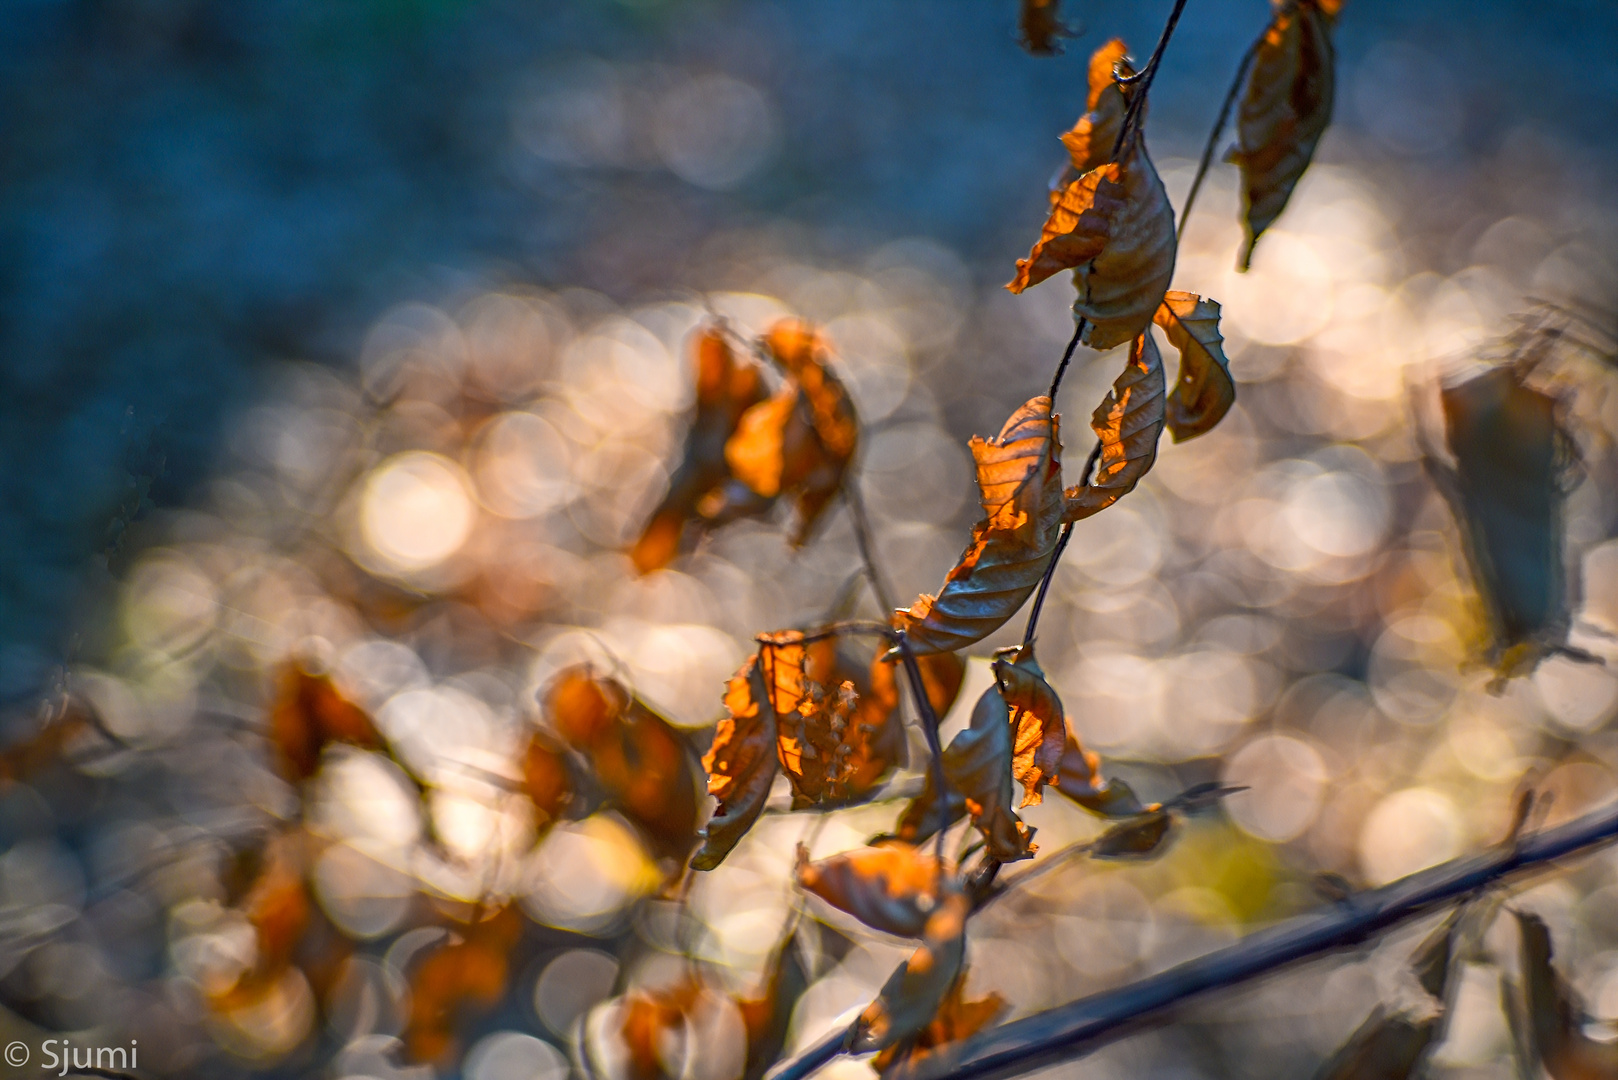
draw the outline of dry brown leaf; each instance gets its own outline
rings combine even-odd
[[[1390,1014],[1384,1005],[1378,1004],[1362,1024],[1316,1074],[1317,1080],[1406,1080],[1417,1075],[1417,1067],[1425,1058],[1431,1044],[1440,1031],[1442,1017],[1436,1014],[1419,1021],[1402,1012]]]
[[[895,617],[917,654],[953,651],[977,642],[1004,624],[1020,607],[1037,586],[1054,551],[1062,515],[1059,432],[1048,396],[1032,398],[1007,420],[999,435],[991,440],[973,439],[970,446],[976,464],[984,517],[975,527],[969,544],[936,597],[924,595]]]
[[[383,748],[384,740],[365,711],[342,695],[329,676],[310,672],[297,662],[290,662],[281,669],[270,719],[272,738],[283,775],[294,783],[308,779],[318,769],[322,753],[329,744],[342,743],[368,749]]]
[[[707,791],[718,800],[718,806],[703,832],[703,844],[690,861],[691,868],[704,871],[716,868],[752,826],[766,804],[777,769],[776,719],[757,653],[728,681],[724,703],[729,715],[718,722],[714,739],[702,762],[709,777]]]
[[[587,665],[579,665],[561,671],[543,691],[544,709],[553,729],[571,748],[583,754],[603,792],[638,829],[658,855],[684,860],[696,840],[698,804],[691,749],[673,727],[615,680],[595,675]]]
[[[1207,432],[1217,425],[1235,402],[1236,390],[1222,347],[1223,338],[1219,331],[1220,304],[1194,294],[1172,290],[1167,292],[1154,320],[1164,330],[1169,342],[1181,354],[1179,377],[1166,402],[1165,422],[1174,440],[1180,442]]]
[[[798,427],[787,423],[784,434],[782,488],[796,498],[797,520],[791,543],[802,546],[828,503],[839,491],[858,442],[858,421],[850,395],[831,368],[827,342],[811,323],[796,319],[782,319],[772,326],[762,341],[765,352],[775,360],[800,390],[808,427],[808,437],[800,436]]]
[[[959,885],[947,867],[941,871],[938,858],[912,845],[889,841],[877,845],[848,851],[810,863],[806,847],[798,845],[795,875],[799,886],[879,931],[907,937],[921,937],[933,912],[937,909],[941,896],[958,891]]]
[[[1176,249],[1174,215],[1137,127],[1127,140],[1117,160],[1098,167],[1073,181],[1059,196],[1028,258],[1017,262],[1017,273],[1006,288],[1016,294],[1064,269],[1072,269],[1078,295],[1072,310],[1081,320],[1081,342],[1093,349],[1104,350],[1135,339],[1150,323],[1172,279]]]
[[[541,816],[540,826],[547,825],[559,819],[572,799],[573,787],[565,755],[540,732],[531,737],[523,756],[523,790]]]
[[[408,1055],[415,1061],[447,1065],[453,1061],[457,1047],[456,1030],[464,1014],[485,1012],[497,1006],[505,996],[510,974],[509,954],[522,934],[523,920],[514,908],[505,908],[486,915],[480,912],[470,924],[457,927],[458,932],[419,961],[410,978],[409,1015],[402,1036]]]
[[[1257,50],[1237,119],[1238,147],[1231,155],[1242,171],[1245,242],[1239,264],[1244,271],[1249,266],[1256,240],[1282,213],[1295,186],[1309,164],[1317,144],[1330,121],[1334,91],[1334,60],[1330,31],[1339,3],[1328,0],[1284,0],[1277,8]]]
[[[1579,996],[1552,964],[1552,943],[1546,923],[1536,915],[1516,910],[1521,938],[1521,968],[1528,1040],[1552,1080],[1609,1080],[1618,1075],[1618,1044],[1595,1041],[1584,1032],[1587,1015]]]
[[[886,1074],[890,1067],[901,1064],[913,1065],[941,1047],[968,1037],[994,1022],[1005,1009],[1007,1002],[998,994],[993,992],[981,999],[967,1002],[963,996],[966,974],[964,967],[943,1000],[933,1020],[918,1032],[906,1051],[903,1043],[892,1044],[874,1057],[870,1064],[880,1074]]]
[[[933,1021],[960,972],[965,950],[965,926],[971,903],[961,891],[946,894],[928,917],[922,934],[923,944],[888,980],[877,999],[862,1012],[848,1038],[847,1047],[853,1054],[884,1049],[916,1034]]]
[[[854,769],[856,751],[864,734],[853,721],[856,697],[851,681],[829,688],[810,678],[807,668],[807,652],[801,632],[791,631],[771,636],[758,655],[765,685],[769,690],[775,718],[779,762],[793,790],[793,809],[846,803],[852,796],[848,783]]]
[[[750,407],[741,417],[724,450],[724,457],[732,475],[753,493],[764,499],[774,499],[782,490],[788,425],[797,417],[801,393],[795,383],[785,384],[771,397]],[[802,432],[795,432],[794,443],[802,440]],[[712,514],[716,516],[721,512],[715,507]]]
[[[1094,858],[1143,858],[1154,854],[1169,834],[1174,815],[1166,808],[1154,804],[1143,814],[1127,819],[1112,827],[1090,844],[1089,852]]]
[[[1034,55],[1045,56],[1058,55],[1063,51],[1057,39],[1075,36],[1075,32],[1060,20],[1060,0],[1021,0],[1019,19],[1020,42],[1025,50]]]
[[[1076,521],[1098,513],[1132,490],[1153,464],[1165,418],[1165,384],[1160,353],[1149,331],[1143,331],[1133,346],[1126,366],[1092,416],[1091,426],[1102,446],[1094,476],[1087,485],[1067,489],[1063,521]]]
[[[1128,104],[1125,92],[1115,79],[1115,72],[1129,78],[1135,74],[1133,67],[1127,63],[1127,47],[1121,39],[1113,39],[1094,51],[1089,61],[1087,111],[1061,139],[1070,156],[1069,172],[1064,177],[1063,189],[1074,180],[1110,162]],[[1052,192],[1052,203],[1059,202],[1062,188]]]
[[[755,997],[737,997],[733,999],[741,1012],[747,1035],[747,1058],[742,1080],[759,1080],[781,1056],[794,1008],[809,984],[809,975],[803,964],[797,933],[793,932],[781,942],[769,960],[760,994]]]
[[[919,844],[932,837],[942,828],[947,828],[966,814],[966,804],[963,794],[947,784],[941,800],[933,771],[930,767],[925,774],[923,791],[906,805],[895,826],[894,836],[906,842]]]
[[[1041,803],[1044,785],[1059,782],[1059,771],[1068,735],[1065,713],[1061,701],[1044,677],[1031,645],[1003,649],[992,664],[997,684],[1008,708],[1012,738],[1012,778],[1023,785],[1024,793],[1019,808]]]
[[[967,812],[985,840],[988,855],[1004,864],[1032,857],[1037,847],[1031,843],[1034,832],[1013,812],[1012,741],[1011,716],[1005,700],[997,687],[990,687],[977,702],[968,727],[957,734],[943,752],[943,768],[951,784],[961,792]]]
[[[699,329],[690,340],[696,374],[696,405],[687,434],[682,461],[670,479],[669,491],[630,552],[638,571],[644,574],[667,565],[677,553],[689,522],[717,516],[719,504],[727,503],[721,493],[731,476],[725,450],[743,415],[765,398],[760,369],[756,364],[737,358],[722,327],[710,324]],[[755,513],[767,508],[768,503],[752,508]]]
[[[1060,780],[1057,791],[1084,808],[1100,816],[1112,818],[1130,817],[1145,812],[1145,807],[1127,784],[1117,779],[1104,779],[1100,773],[1101,760],[1098,754],[1085,750],[1069,725],[1058,773]]]

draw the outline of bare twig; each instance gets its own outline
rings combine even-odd
[[[1147,93],[1158,69],[1160,62],[1185,6],[1186,0],[1176,0],[1163,30],[1151,56],[1143,69],[1135,75],[1120,79],[1119,83],[1129,88],[1129,103],[1111,154],[1111,160],[1116,160],[1126,143],[1130,133],[1138,125],[1138,117],[1144,106]]]
[[[1060,559],[1070,539],[1074,526],[1070,521],[1063,529],[1056,544],[1050,561],[1046,568],[1037,591],[1025,629],[1023,643],[1025,647],[1032,645],[1045,598]],[[1081,489],[1087,485],[1100,456],[1102,445],[1098,440],[1087,457],[1078,485]]]
[[[869,521],[858,485],[858,476],[851,476],[843,486],[843,497],[849,509],[858,548],[870,586],[884,614],[890,614],[894,609],[894,602],[876,562]]]
[[[1208,137],[1195,175],[1179,218],[1176,240],[1177,245],[1183,236],[1190,211],[1210,166],[1219,138],[1227,122],[1231,108],[1245,81],[1263,38],[1261,37],[1248,48],[1239,65],[1234,79],[1222,104],[1213,128]]]
[[[947,795],[948,781],[944,771],[938,718],[933,709],[915,655],[902,629],[894,634],[895,646],[901,657],[931,756],[930,768],[934,789],[938,797],[938,811],[937,854],[940,874],[944,865],[944,840],[948,827],[949,812]]]
[[[1069,363],[1082,334],[1086,321],[1083,316],[1077,320],[1074,332],[1064,351],[1048,391],[1052,409],[1054,410],[1056,397]]]
[[[882,636],[893,640],[897,632],[888,624],[865,620],[845,620],[831,623],[811,631],[805,631],[800,639],[792,643],[806,645],[831,638],[846,635],[863,635]],[[762,645],[780,645],[774,634],[764,633],[756,636],[755,641]]]

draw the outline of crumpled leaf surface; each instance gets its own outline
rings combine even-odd
[[[1089,62],[1086,112],[1061,139],[1069,154],[1070,164],[1060,188],[1052,192],[1052,203],[1059,201],[1063,190],[1074,180],[1110,162],[1121,128],[1128,102],[1124,91],[1114,78],[1115,70],[1127,77],[1136,73],[1126,60],[1127,48],[1123,40],[1114,38],[1093,52]]]
[[[1011,618],[1037,586],[1054,551],[1062,516],[1059,432],[1048,396],[1030,399],[1009,417],[998,436],[990,440],[974,438],[969,445],[976,464],[984,517],[973,529],[971,540],[936,597],[925,595],[895,617],[917,655],[957,650],[981,640]]]
[[[271,709],[270,724],[277,760],[285,777],[294,783],[306,780],[317,772],[324,749],[335,742],[367,749],[384,748],[384,740],[368,714],[339,691],[328,675],[312,673],[295,661],[283,666],[278,676],[275,698]]]
[[[1042,789],[1049,783],[1059,783],[1059,772],[1068,736],[1068,728],[1062,703],[1047,681],[1030,645],[1006,650],[992,662],[998,687],[1008,707],[1012,737],[1012,778],[1023,785],[1024,792],[1019,808],[1042,803]]]
[[[1129,493],[1154,464],[1158,441],[1165,422],[1165,385],[1161,355],[1151,333],[1143,332],[1133,345],[1126,366],[1092,416],[1091,425],[1102,447],[1093,478],[1087,484],[1067,489],[1063,521],[1078,521],[1099,512]]]
[[[993,992],[978,1000],[968,1001],[963,997],[967,971],[963,968],[941,1003],[933,1020],[918,1032],[907,1048],[903,1042],[891,1045],[872,1059],[871,1066],[881,1074],[886,1074],[891,1067],[902,1064],[913,1065],[945,1046],[963,1039],[991,1024],[1005,1011],[1006,1001],[998,994]]]
[[[774,714],[779,761],[793,791],[793,809],[843,803],[850,797],[847,781],[853,773],[855,752],[865,733],[853,722],[856,698],[851,681],[829,688],[808,676],[808,652],[801,633],[791,631],[777,634],[759,650],[759,664]]]
[[[947,893],[927,918],[920,948],[888,979],[879,996],[861,1014],[849,1035],[846,1047],[853,1054],[885,1049],[920,1032],[935,1018],[961,970],[965,949],[965,924],[971,907],[968,898],[959,891]]]
[[[713,742],[701,761],[708,776],[707,792],[716,798],[719,805],[703,831],[703,844],[690,861],[691,868],[704,871],[716,868],[752,826],[766,805],[778,763],[776,717],[757,653],[728,681],[724,701],[728,715],[717,723]]]
[[[1074,31],[1062,22],[1060,16],[1060,0],[1021,0],[1019,18],[1020,44],[1031,54],[1041,56],[1059,55],[1062,49],[1058,39],[1075,36]]]
[[[720,507],[729,503],[723,492],[732,477],[725,450],[743,415],[766,398],[758,365],[737,358],[722,328],[708,324],[692,334],[691,346],[696,374],[696,404],[687,433],[681,463],[670,478],[669,490],[629,554],[641,574],[666,566],[678,552],[689,523],[705,524],[718,516]],[[767,500],[748,508],[756,514],[768,508]]]
[[[1521,972],[1526,1040],[1552,1080],[1609,1080],[1618,1075],[1618,1044],[1599,1042],[1585,1034],[1584,1025],[1588,1015],[1579,996],[1552,964],[1552,943],[1546,923],[1537,915],[1516,910],[1521,938]]]
[[[1330,121],[1334,94],[1334,55],[1329,31],[1341,0],[1287,0],[1279,5],[1257,49],[1237,119],[1238,146],[1231,158],[1242,169],[1245,241],[1239,266],[1248,268],[1257,239],[1280,215]]]
[[[1014,788],[1011,765],[1013,744],[1010,711],[998,687],[991,687],[978,700],[968,727],[957,734],[943,752],[944,770],[949,781],[962,793],[966,810],[985,840],[987,853],[1002,864],[1032,857],[1037,846],[1031,843],[1035,831],[1022,822],[1012,808]]]
[[[1205,433],[1215,427],[1235,402],[1236,390],[1222,346],[1223,338],[1219,331],[1220,304],[1193,294],[1172,290],[1167,293],[1153,320],[1164,330],[1169,343],[1180,352],[1179,377],[1166,402],[1165,422],[1174,440],[1180,442]]]
[[[912,845],[888,841],[878,845],[847,851],[813,863],[807,859],[807,849],[799,845],[796,869],[797,883],[805,889],[874,929],[899,936],[922,937],[943,896],[957,893],[960,887],[948,867],[941,873],[937,857]]]
[[[1135,339],[1150,323],[1165,294],[1173,273],[1176,251],[1174,212],[1136,127],[1116,160],[1098,167],[1074,180],[1059,196],[1028,258],[1018,261],[1016,274],[1006,288],[1016,294],[1065,269],[1072,269],[1078,297],[1072,310],[1082,320],[1081,343],[1102,351]]]

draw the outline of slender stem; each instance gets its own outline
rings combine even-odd
[[[884,614],[890,614],[894,609],[894,604],[875,559],[870,527],[863,500],[858,488],[858,475],[847,478],[842,490],[845,502],[849,509],[858,548],[872,590]]]
[[[930,769],[934,788],[938,801],[937,856],[941,874],[944,862],[944,842],[949,820],[948,781],[944,771],[938,718],[933,709],[916,658],[903,630],[896,632],[895,643],[903,663],[931,756]]]
[[[1211,164],[1219,138],[1227,122],[1231,108],[1245,81],[1263,38],[1261,37],[1250,46],[1243,57],[1219,111],[1215,124],[1208,137],[1197,170],[1180,215],[1176,238],[1177,245],[1183,236],[1188,218],[1198,193]]]
[[[1072,356],[1079,342],[1085,323],[1085,318],[1081,316],[1075,326],[1074,332],[1065,349],[1055,373],[1048,393],[1053,409],[1058,391]]]
[[[1129,88],[1129,102],[1110,158],[1115,161],[1126,144],[1131,131],[1138,125],[1138,116],[1144,105],[1147,93],[1154,78],[1167,45],[1176,27],[1187,0],[1176,0],[1173,8],[1151,56],[1142,71],[1118,82]]]
[[[1036,629],[1043,605],[1057,565],[1073,531],[1074,523],[1070,521],[1063,529],[1054,547],[1050,561],[1046,568],[1039,585],[1025,630],[1022,645],[1026,649],[1033,644]]]
[[[786,644],[811,644],[834,637],[852,634],[882,636],[892,639],[896,632],[888,624],[865,620],[846,620],[829,624],[813,631],[804,632],[800,638],[795,638]],[[766,633],[755,636],[755,641],[761,645],[776,646],[783,644],[774,634]]]

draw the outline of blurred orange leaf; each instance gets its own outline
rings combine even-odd
[[[923,944],[891,976],[876,999],[861,1014],[849,1034],[847,1048],[855,1053],[886,1049],[919,1033],[937,1017],[942,1005],[960,973],[965,949],[965,926],[971,903],[962,891],[946,893],[927,918],[921,935]]]
[[[1060,54],[1062,49],[1059,43],[1060,38],[1075,36],[1075,32],[1060,20],[1060,0],[1021,0],[1019,19],[1020,42],[1025,50],[1034,55],[1047,56]]]
[[[717,723],[714,739],[702,762],[708,776],[708,791],[719,803],[703,832],[703,844],[689,863],[695,870],[711,870],[718,866],[752,826],[765,806],[776,772],[778,758],[775,711],[770,703],[771,696],[756,653],[727,683],[724,702],[728,715]]]
[[[328,675],[311,673],[298,662],[290,662],[280,669],[270,720],[272,738],[283,775],[295,782],[306,780],[317,771],[323,750],[332,743],[343,743],[369,749],[383,748],[385,742],[367,713],[340,693]]]
[[[795,932],[788,935],[777,947],[766,966],[764,983],[759,996],[734,999],[742,1015],[747,1034],[747,1058],[742,1080],[758,1080],[779,1058],[784,1047],[794,1008],[810,982],[803,963],[798,936]]]
[[[573,787],[565,755],[542,734],[537,733],[531,737],[522,759],[523,790],[542,817],[541,827],[558,820],[572,799]]]
[[[1177,443],[1212,430],[1235,402],[1236,390],[1222,347],[1223,339],[1219,331],[1220,304],[1189,293],[1170,290],[1156,314],[1155,321],[1164,330],[1169,342],[1181,354],[1179,378],[1166,403],[1165,418],[1167,427]]]
[[[1238,147],[1231,156],[1242,172],[1245,240],[1239,266],[1248,268],[1257,239],[1281,214],[1331,118],[1334,92],[1334,58],[1330,32],[1340,0],[1287,0],[1279,5],[1258,45],[1247,87],[1238,111]]]
[[[1025,788],[1019,808],[1041,803],[1044,785],[1059,782],[1059,771],[1068,735],[1065,713],[1061,701],[1044,677],[1031,644],[1000,651],[992,665],[997,683],[1008,708],[1012,735],[1012,777]]]
[[[917,654],[951,651],[973,644],[1002,626],[1020,607],[1037,586],[1054,551],[1062,514],[1060,447],[1057,419],[1052,415],[1050,398],[1040,395],[1016,410],[993,440],[973,439],[969,445],[976,464],[984,518],[974,526],[971,540],[936,597],[924,595],[895,617]]]
[[[938,1048],[965,1038],[994,1022],[1007,1006],[1000,994],[993,993],[974,1001],[965,1000],[963,994],[967,972],[963,969],[950,988],[932,1021],[917,1032],[906,1053],[901,1042],[891,1045],[872,1058],[871,1066],[883,1075],[890,1067],[902,1063],[915,1064]]]
[[[457,1051],[456,1025],[465,1014],[485,1012],[497,1006],[505,996],[510,974],[509,954],[523,933],[522,919],[515,909],[507,907],[486,915],[480,911],[469,924],[462,925],[441,944],[419,961],[410,977],[409,1013],[402,1037],[410,1057],[417,1061],[448,1066]]]
[[[959,890],[953,875],[941,867],[936,857],[908,844],[891,841],[845,852],[811,863],[805,846],[798,845],[796,873],[798,885],[876,930],[907,937],[921,937],[943,896]]]
[[[1067,490],[1063,521],[1076,521],[1096,514],[1129,493],[1154,464],[1157,445],[1165,420],[1165,383],[1160,352],[1150,332],[1144,330],[1132,346],[1126,366],[1092,416],[1091,425],[1100,443],[1100,456],[1091,482]]]

